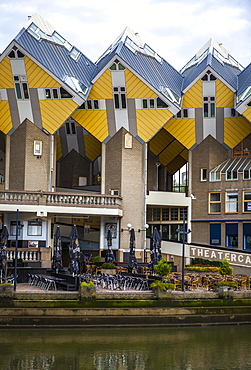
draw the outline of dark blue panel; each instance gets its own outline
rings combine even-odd
[[[246,235],[251,235],[251,223],[244,223],[243,226],[243,234]]]
[[[220,223],[216,223],[214,224],[210,224],[210,245],[221,245],[221,225]]]
[[[227,223],[226,226],[226,235],[238,235],[238,223]]]

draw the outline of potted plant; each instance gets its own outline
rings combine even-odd
[[[84,300],[87,299],[96,299],[96,289],[95,285],[93,281],[88,281],[90,282],[81,282],[79,289],[80,297],[80,299]]]
[[[115,275],[116,273],[116,267],[114,263],[108,262],[106,262],[101,265],[101,273]]]
[[[7,295],[8,297],[13,296],[14,288],[13,284],[9,283],[1,283],[0,286],[0,297],[2,296],[6,297]]]
[[[168,263],[167,262],[163,257],[159,262],[158,260],[158,264],[154,266],[154,270],[162,279],[170,273],[172,269],[172,265]]]
[[[155,280],[154,282],[150,284],[150,288],[154,291],[155,295],[158,299],[169,298],[172,296],[171,291],[175,290],[175,285],[169,282],[164,281],[160,280]]]

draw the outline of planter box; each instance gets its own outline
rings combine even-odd
[[[165,290],[167,291],[162,290],[158,287],[159,288],[153,289],[154,294],[157,299],[171,299],[173,295],[172,294],[172,290]]]
[[[11,286],[0,286],[0,298],[3,297],[13,297],[14,291],[14,287],[13,285]]]
[[[112,275],[116,275],[116,269],[102,269],[101,267],[101,273],[106,274]]]
[[[92,299],[96,299],[96,287],[94,286],[80,286],[79,291],[80,295],[80,299],[83,300]]]

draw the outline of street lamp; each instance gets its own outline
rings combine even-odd
[[[184,291],[184,260],[185,244],[185,235],[189,234],[191,231],[189,228],[186,232],[185,229],[185,213],[183,213],[183,225],[182,230],[178,229],[175,231],[177,232],[181,234],[182,234],[182,291]]]
[[[18,230],[22,228],[25,225],[18,225],[18,219],[19,211],[17,208],[16,219],[16,236],[15,253],[15,260],[14,277],[14,291],[18,290],[17,289],[17,263],[18,247]]]

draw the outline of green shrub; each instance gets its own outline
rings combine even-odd
[[[1,283],[0,286],[13,286],[13,284],[9,283]]]
[[[106,262],[102,264],[101,267],[103,269],[115,269],[115,267],[116,267],[114,263],[108,262]]]
[[[92,262],[100,262],[101,261],[101,257],[100,256],[96,256],[92,258]]]
[[[91,282],[81,282],[80,286],[83,287],[93,287],[96,285],[92,282],[94,281],[89,281]]]
[[[219,282],[218,281],[217,286],[224,286],[231,287],[237,289],[238,289],[238,287],[237,283],[230,281],[222,281],[224,282]]]
[[[230,265],[228,260],[225,257],[224,259],[221,263],[219,270],[219,273],[222,275],[231,275],[233,273],[233,269]]]
[[[166,276],[170,273],[172,269],[172,265],[168,263],[167,262],[163,257],[159,262],[158,260],[158,264],[154,266],[154,271],[162,278]]]
[[[155,280],[154,282],[150,284],[150,288],[153,289],[157,289],[158,287],[162,290],[164,291],[169,290],[175,290],[175,285],[171,283],[165,282],[160,281],[162,280]]]
[[[184,267],[186,268],[185,269],[190,271],[203,272],[219,272],[219,267],[214,266],[198,265],[188,265]]]
[[[221,261],[215,260],[210,260],[197,257],[196,258],[192,258],[191,261],[191,265],[204,265],[220,267]]]

